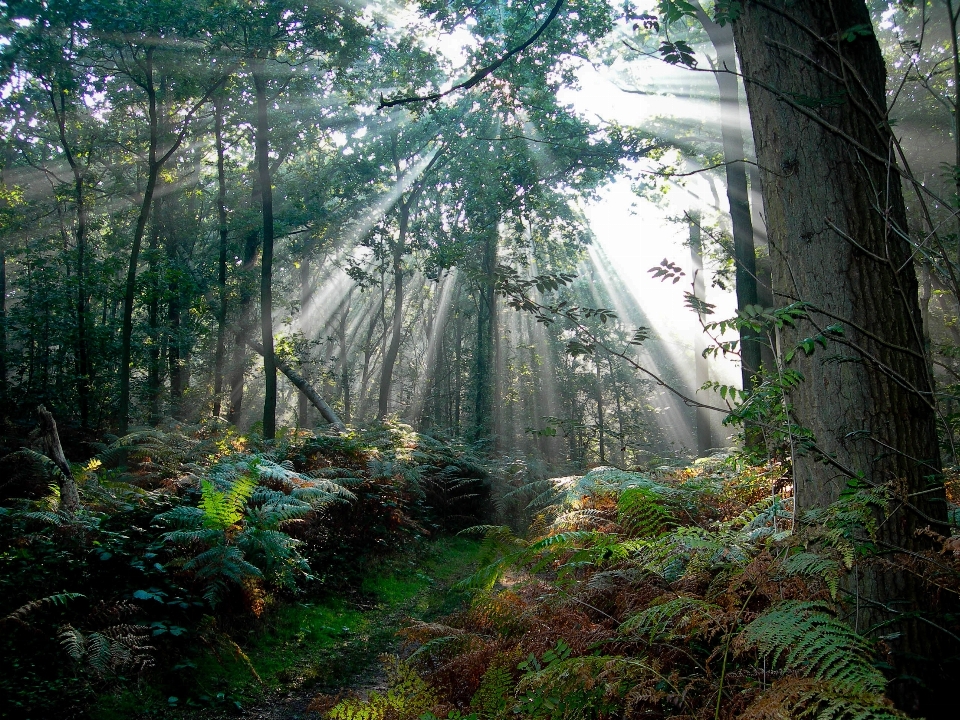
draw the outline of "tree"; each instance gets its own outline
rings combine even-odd
[[[880,553],[912,552],[925,546],[916,531],[926,526],[943,531],[946,521],[937,439],[933,381],[925,354],[915,273],[893,137],[885,102],[885,67],[863,0],[757,0],[720,6],[743,9],[733,24],[737,51],[744,76],[762,182],[772,260],[774,291],[778,302],[805,304],[808,320],[783,330],[782,347],[789,351],[811,336],[834,337],[836,351],[793,354],[793,366],[806,378],[788,393],[794,422],[811,433],[793,459],[796,513],[829,506],[845,492],[861,487],[883,492],[886,502],[879,508],[874,542]],[[865,563],[846,579],[846,589],[856,606],[853,623],[860,632],[875,633],[884,628],[897,678],[891,689],[900,707],[932,717],[947,717],[951,706],[941,662],[945,636],[915,616],[926,605],[920,585],[908,572],[889,563]],[[923,678],[924,689],[913,678]]]

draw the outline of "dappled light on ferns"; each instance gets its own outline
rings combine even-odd
[[[232,587],[241,585],[246,578],[267,578],[277,585],[293,585],[296,574],[307,574],[310,568],[297,551],[298,542],[280,529],[290,523],[297,522],[326,503],[349,501],[354,496],[346,488],[331,480],[296,472],[289,462],[277,463],[265,456],[242,456],[219,462],[211,471],[211,479],[200,479],[201,498],[198,507],[182,506],[158,515],[155,522],[176,528],[163,534],[163,539],[170,546],[188,548],[206,546],[205,550],[179,561],[183,570],[193,575],[205,586],[204,597],[212,605],[216,605]]]

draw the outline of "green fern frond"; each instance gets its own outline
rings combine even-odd
[[[500,663],[494,663],[486,670],[481,679],[479,687],[471,700],[471,707],[476,713],[479,720],[501,720],[511,716],[516,703],[513,692],[515,683],[511,671]]]
[[[4,460],[8,462],[18,458],[24,458],[42,467],[45,473],[49,476],[56,478],[62,477],[63,473],[59,466],[50,458],[46,455],[28,448],[21,448],[20,450],[6,456]]]
[[[656,603],[626,619],[619,627],[618,632],[622,637],[644,637],[649,642],[661,641],[689,634],[690,627],[712,621],[713,613],[720,610],[717,606],[694,597],[680,596]]]
[[[831,597],[835,599],[838,591],[840,571],[839,563],[835,560],[820,553],[810,552],[800,552],[788,557],[781,565],[784,575],[789,576],[818,577],[826,584],[830,592]]]
[[[648,487],[633,487],[623,490],[618,499],[618,517],[620,525],[632,536],[647,537],[655,537],[661,535],[676,524],[676,519],[673,513],[664,502],[662,494]]]
[[[205,513],[201,508],[189,506],[179,506],[167,511],[159,514],[154,517],[154,522],[160,522],[167,525],[184,529],[195,529],[203,526],[205,517]]]
[[[817,602],[786,601],[767,610],[744,629],[741,638],[744,647],[755,648],[761,655],[770,656],[774,663],[781,662],[788,669],[829,684],[841,695],[881,695],[886,685],[886,679],[873,663],[873,649],[869,642],[831,614],[829,605]]]

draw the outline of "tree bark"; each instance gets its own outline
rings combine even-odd
[[[482,273],[480,286],[478,292],[477,337],[474,368],[475,393],[474,404],[474,440],[495,441],[496,427],[494,415],[496,405],[494,395],[497,332],[496,301],[496,279],[498,240],[498,232],[495,222],[483,242],[482,255]]]
[[[56,422],[52,415],[44,406],[40,405],[37,410],[42,432],[41,440],[44,452],[57,466],[62,473],[59,479],[60,495],[60,510],[70,515],[74,515],[80,507],[79,495],[75,479],[69,464],[65,457],[59,437]]]
[[[61,146],[73,176],[74,198],[77,216],[74,236],[77,254],[77,285],[76,308],[77,337],[76,352],[76,365],[78,404],[81,426],[87,427],[89,418],[89,391],[90,369],[87,342],[87,310],[86,306],[87,296],[85,279],[86,263],[86,240],[88,221],[88,212],[85,186],[84,169],[71,148],[66,129],[66,92],[62,90],[58,94],[51,93],[50,97],[58,127],[58,132]]]
[[[733,27],[745,81],[763,187],[776,300],[808,303],[809,320],[784,329],[783,340],[787,351],[834,322],[842,323],[845,336],[808,356],[799,351],[791,364],[806,378],[789,392],[795,422],[812,432],[813,441],[796,440],[801,451],[793,459],[795,497],[798,513],[837,501],[850,482],[887,488],[895,500],[879,514],[875,543],[885,549],[922,550],[926,542],[914,532],[928,525],[944,533],[947,529],[934,410],[933,383],[925,357],[915,269],[912,262],[899,175],[886,160],[893,157],[891,130],[886,118],[884,62],[875,36],[849,30],[872,26],[864,0],[752,0]],[[953,717],[943,660],[946,637],[911,614],[929,609],[930,598],[913,575],[895,565],[898,555],[891,553],[892,564],[863,562],[843,582],[856,610],[852,623],[862,632],[887,634],[896,681],[889,688],[900,708],[932,718]],[[912,678],[921,678],[928,686],[922,689]]]
[[[154,48],[148,47],[145,52],[145,87],[148,97],[149,140],[146,184],[136,223],[126,279],[123,303],[123,313],[121,331],[121,354],[119,371],[120,377],[118,416],[118,435],[125,435],[128,429],[130,409],[130,381],[132,352],[133,308],[136,292],[136,280],[141,246],[150,212],[157,180],[164,161],[158,158],[158,106],[156,88],[154,82]]]
[[[265,384],[263,419],[263,437],[269,441],[276,437],[277,370],[274,348],[272,312],[272,272],[274,245],[274,230],[272,184],[269,156],[269,131],[266,89],[265,65],[262,59],[254,62],[252,73],[255,86],[257,113],[257,122],[255,148],[260,188],[262,216],[262,244],[260,302]]]
[[[409,203],[402,203],[400,209],[400,217],[399,236],[393,247],[393,252],[394,306],[392,315],[391,338],[382,366],[378,408],[378,418],[382,420],[387,415],[389,408],[389,401],[392,385],[394,368],[399,352],[402,326],[403,286],[403,271],[402,262],[406,245],[406,241],[410,212]]]

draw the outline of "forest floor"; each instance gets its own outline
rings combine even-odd
[[[191,673],[200,694],[184,701],[152,687],[103,698],[92,715],[95,720],[112,720],[161,717],[194,720],[228,717],[255,718],[259,720],[296,720],[321,717],[316,708],[332,708],[332,699],[350,693],[362,695],[386,688],[386,675],[380,657],[400,650],[397,632],[411,620],[430,620],[455,611],[467,598],[452,587],[474,569],[480,543],[460,537],[438,539],[413,552],[404,553],[375,566],[354,595],[329,597],[315,602],[290,602],[264,612],[269,619],[246,628],[232,628],[209,635],[220,639],[207,643],[208,649],[183,664],[183,669]]]

